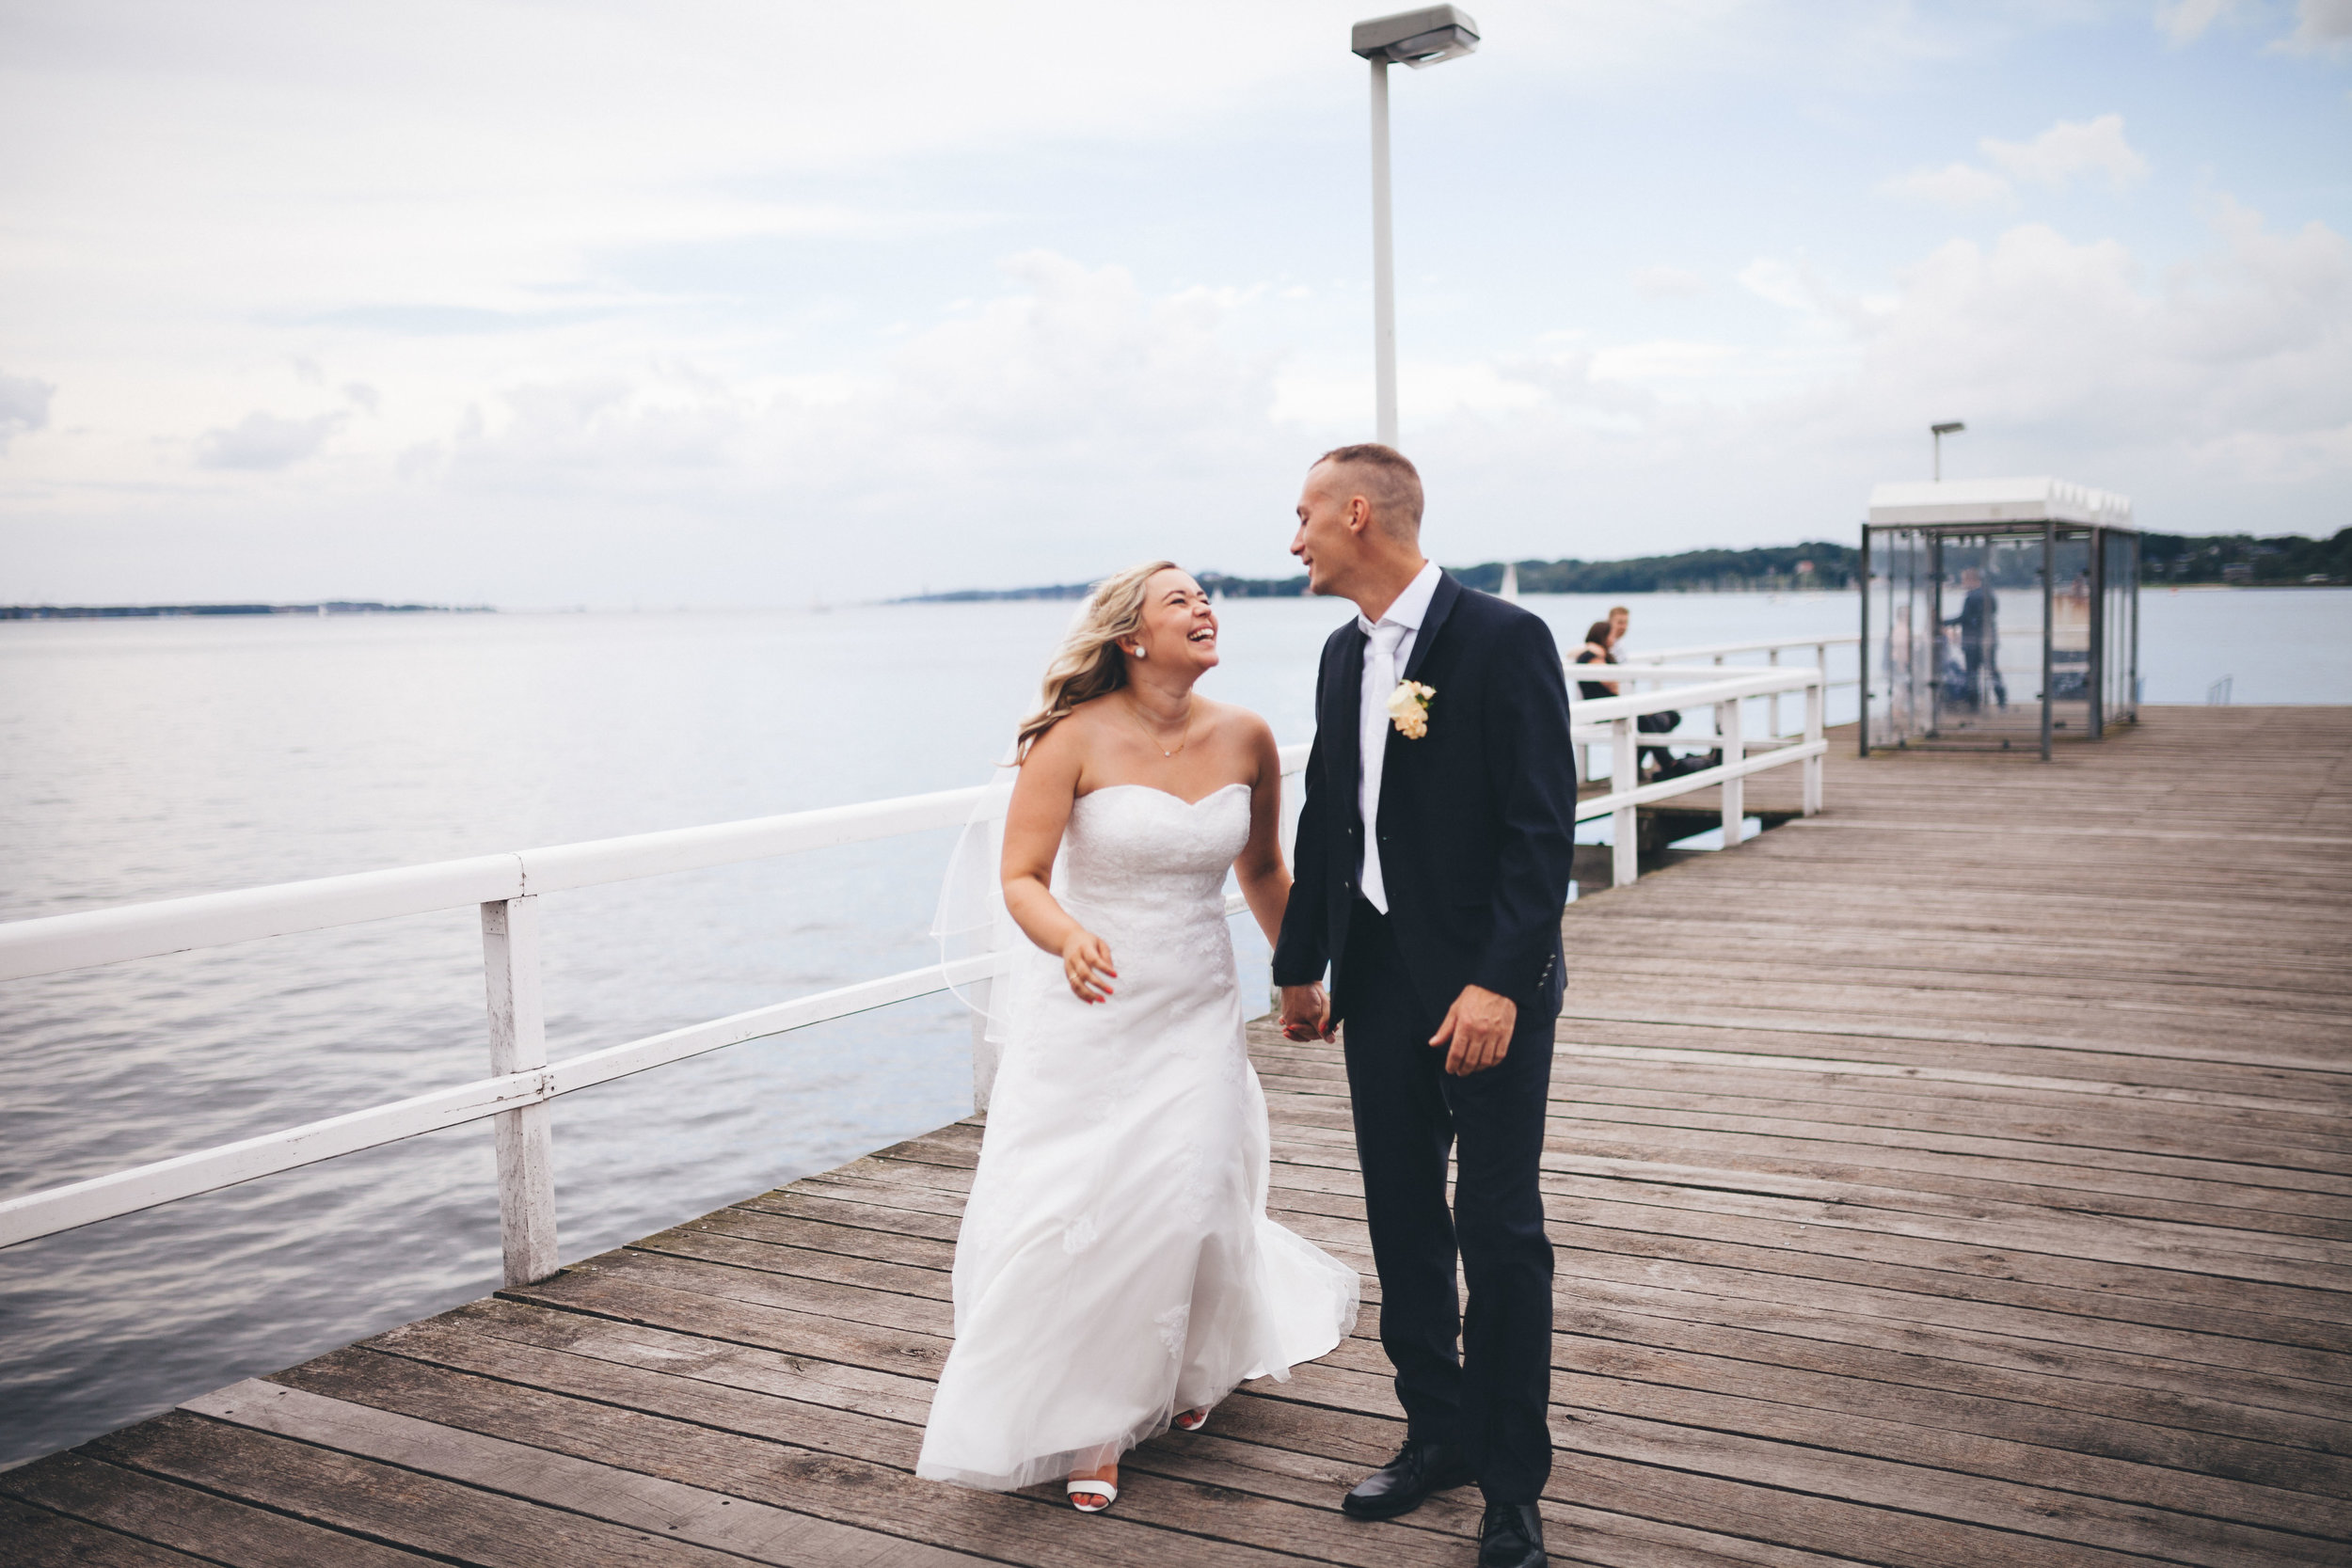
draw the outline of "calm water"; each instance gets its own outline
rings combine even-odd
[[[694,615],[528,615],[0,625],[0,920],[957,786],[985,778],[1072,607],[1009,604]],[[499,1248],[488,1130],[473,1125],[0,1252],[0,1463],[46,1451],[495,1288]],[[486,1071],[477,924],[465,910],[0,986],[0,1194],[18,1194],[416,1093]],[[953,1003],[933,999],[732,1049],[558,1101],[555,1115],[563,1256],[574,1259],[951,1119],[968,1109],[967,1032]],[[923,962],[946,833],[550,896],[546,912],[550,1049],[564,1055]],[[2225,673],[2241,702],[2352,702],[2352,593],[2152,593],[2144,600],[2147,701],[2197,701]],[[1342,613],[1327,601],[1249,601],[1224,607],[1226,662],[1204,690],[1265,711],[1284,740],[1308,736],[1314,650]],[[1851,631],[1847,596],[1667,595],[1633,598],[1633,647]],[[1607,601],[1567,597],[1529,599],[1571,641]]]

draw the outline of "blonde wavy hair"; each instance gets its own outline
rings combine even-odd
[[[1037,740],[1082,704],[1126,686],[1128,677],[1120,644],[1140,629],[1146,606],[1146,589],[1151,578],[1162,570],[1180,569],[1172,561],[1157,560],[1132,566],[1096,583],[1073,625],[1048,665],[1042,682],[1040,708],[1022,721],[1017,734],[1016,757],[1024,761]]]

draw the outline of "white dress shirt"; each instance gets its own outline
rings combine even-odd
[[[1418,631],[1425,619],[1441,574],[1436,562],[1427,562],[1375,624],[1359,614],[1358,626],[1371,639],[1365,651],[1359,703],[1359,805],[1363,830],[1363,852],[1358,883],[1363,897],[1385,915],[1389,906],[1379,858],[1377,837],[1378,808],[1388,736],[1392,722],[1386,705],[1408,667]]]

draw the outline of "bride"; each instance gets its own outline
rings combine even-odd
[[[980,1488],[1013,1489],[1062,1475],[1074,1507],[1097,1513],[1116,1500],[1119,1455],[1172,1425],[1195,1431],[1234,1386],[1327,1354],[1356,1323],[1357,1274],[1265,1217],[1269,1136],[1263,1097],[1245,1050],[1242,1006],[1222,895],[1229,867],[1269,942],[1278,935],[1290,883],[1278,840],[1280,764],[1270,729],[1255,713],[1194,696],[1193,684],[1217,662],[1217,620],[1201,587],[1171,562],[1154,561],[1101,582],[1047,670],[1041,709],[1021,724],[1000,867],[1005,910],[1038,950],[1015,963],[1011,1021],[953,1268],[955,1340],[932,1403],[916,1474]]]

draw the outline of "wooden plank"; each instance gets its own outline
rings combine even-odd
[[[764,1347],[820,1359],[935,1378],[950,1345],[946,1336],[906,1331],[855,1322],[834,1315],[677,1289],[639,1273],[597,1272],[562,1275],[525,1290],[503,1292],[501,1298],[625,1323],[670,1327],[739,1344]]]
[[[200,1568],[202,1560],[0,1496],[0,1560],[12,1568]]]
[[[2122,1134],[2167,1136],[2207,1128],[2292,1148],[2352,1149],[2352,1135],[2342,1117],[2319,1106],[2273,1102],[2246,1106],[2225,1103],[2226,1097],[2081,1079],[2039,1079],[1823,1057],[1774,1057],[1760,1053],[1687,1050],[1668,1045],[1613,1045],[1596,1040],[1564,1037],[1555,1042],[1554,1102],[1593,1094],[1668,1094],[1766,1108],[1804,1104],[1829,1117],[1883,1115],[1946,1117],[1981,1115],[2019,1126],[2088,1113]],[[1344,1097],[1344,1070],[1340,1061],[1279,1053],[1253,1036],[1251,1045],[1262,1079],[1270,1091]]]
[[[175,1411],[109,1435],[88,1447],[96,1457],[265,1507],[339,1530],[363,1534],[419,1552],[485,1568],[574,1568],[586,1561],[624,1568],[720,1568],[741,1560],[702,1547],[327,1449]]]
[[[936,1544],[988,1544],[989,1555],[1059,1568],[1119,1560],[1165,1561],[1175,1552],[1205,1568],[1280,1568],[1307,1546],[1323,1560],[1374,1567],[1384,1561],[1456,1568],[1459,1545],[1391,1558],[1296,1508],[1218,1495],[1182,1483],[1124,1488],[1116,1512],[1089,1519],[1041,1488],[1025,1494],[987,1493],[915,1481],[910,1472],[920,1433],[915,1428],[792,1402],[715,1388],[579,1357],[535,1353],[509,1342],[479,1339],[473,1351],[507,1370],[501,1382],[374,1352],[342,1351],[278,1375],[296,1386],[656,1475],[692,1475],[715,1489]],[[1213,1513],[1224,1540],[1193,1532]],[[562,1393],[537,1387],[540,1381],[565,1385]]]
[[[966,1553],[889,1537],[694,1486],[326,1397],[280,1384],[251,1380],[182,1406],[220,1420],[382,1462],[475,1487],[519,1497],[657,1535],[770,1563],[853,1562],[871,1568],[952,1568],[983,1560]]]
[[[2342,1386],[2238,1374],[2208,1365],[2185,1367],[2149,1357],[2077,1351],[2064,1377],[2054,1386],[2039,1373],[2049,1354],[2036,1345],[2010,1345],[2004,1358],[2019,1386],[2002,1386],[1997,1398],[2071,1403],[2079,1386],[2104,1396],[2113,1385],[2162,1390],[2163,1398],[2131,1405],[2137,1419],[2164,1419],[2164,1424],[2248,1433],[2265,1441],[2352,1449],[2352,1428],[2340,1419],[2345,1401]],[[1586,1281],[1564,1288],[1563,1310],[1581,1315],[1579,1332],[1623,1338],[1652,1329],[1647,1317],[1660,1311],[1657,1292],[1608,1291]],[[793,1248],[774,1248],[774,1258],[755,1259],[752,1265],[847,1283],[849,1272],[831,1254],[796,1255]],[[1738,1316],[1772,1319],[1783,1336],[1800,1327],[1811,1329],[1830,1315],[1777,1312],[1742,1303]],[[2317,1427],[2283,1428],[2251,1413],[2224,1410],[2227,1402],[2318,1418]],[[1669,1295],[1685,1316],[1721,1323],[1729,1315],[1708,1311],[1712,1298]],[[1975,1367],[1937,1370],[1946,1386],[1976,1386],[1988,1373]],[[1768,1360],[1772,1353],[1763,1336],[1741,1336],[1732,1353],[1753,1361]],[[1849,1368],[1868,1357],[1851,1338],[1835,1355]],[[944,1298],[948,1288],[946,1274],[934,1271],[929,1293]],[[1790,1340],[1792,1354],[1817,1354],[1800,1333]],[[1597,1303],[1611,1299],[1628,1309],[1600,1318]],[[1884,1359],[1909,1366],[1921,1358],[1906,1355]],[[2206,1413],[2195,1419],[2179,1413],[2190,1408]],[[2086,1383],[2086,1373],[2095,1366],[2101,1376]],[[1812,1358],[1788,1364],[1818,1366]],[[1976,1361],[1990,1359],[1981,1349]]]
[[[509,1386],[562,1382],[572,1395],[593,1397],[601,1405],[638,1408],[674,1397],[659,1374],[638,1373],[615,1378],[614,1369],[584,1370],[572,1357],[554,1361],[484,1344],[475,1336],[434,1336],[437,1354],[468,1357]],[[845,1457],[868,1454],[910,1464],[918,1432],[840,1416],[828,1420],[803,1408],[788,1417],[774,1413],[769,1401],[743,1404],[705,1395],[692,1402],[698,1422],[765,1433],[787,1429],[795,1441],[818,1443]],[[1290,1531],[1306,1526],[1269,1499],[1241,1497],[1220,1491],[1220,1528],[1264,1544],[1287,1547]],[[373,1369],[346,1369],[342,1352],[286,1375],[305,1380],[347,1375],[358,1399],[379,1400],[391,1379]],[[2094,1499],[2076,1499],[2056,1509],[2081,1533],[2138,1528],[2134,1512],[2103,1507]],[[1370,1557],[1326,1539],[1315,1545],[1320,1560],[1343,1562],[1449,1560],[1409,1550],[1394,1539],[1384,1539]],[[1180,1527],[1192,1504],[1182,1498],[1162,1506],[1155,1490],[1137,1485],[1122,1495],[1121,1513]],[[1944,1481],[1927,1473],[1907,1478],[1914,1491],[1955,1493],[2005,1518],[1999,1487]],[[1711,1462],[1737,1470],[1780,1475],[1797,1461],[1765,1454],[1765,1445],[1730,1445]],[[1657,1423],[1636,1423],[1611,1438],[1618,1446],[1677,1444],[1688,1451],[1690,1437],[1678,1429],[1651,1430]],[[409,1374],[401,1386],[456,1398],[471,1386],[471,1379]],[[2103,1550],[2080,1551],[2061,1539],[2052,1539],[2050,1561],[2121,1561]],[[542,1441],[564,1418],[534,1400],[530,1415]],[[1593,1442],[1589,1418],[1561,1438],[1571,1449]],[[502,1415],[516,1402],[511,1394],[499,1403]],[[1919,1530],[1933,1533],[1932,1520]]]
[[[0,1493],[151,1543],[241,1568],[314,1568],[326,1562],[346,1568],[418,1568],[433,1560],[71,1451],[0,1475]]]
[[[2254,1453],[2240,1453],[2233,1458],[2225,1454],[2229,1444],[2224,1444],[2218,1449],[2207,1445],[2201,1463],[2210,1463],[2225,1472],[2245,1472],[2249,1469],[2265,1469],[2289,1482],[2294,1475],[2294,1465],[2288,1455]],[[2129,1434],[2117,1434],[2112,1431],[2100,1441],[2112,1454],[2122,1449],[2129,1449],[2133,1440]],[[2173,1411],[2173,1403],[2157,1401],[2157,1405],[2133,1412],[2142,1420],[2151,1416],[2162,1416],[2169,1411]],[[1867,1408],[1872,1393],[1867,1390],[1854,1402],[1849,1402],[1849,1408]],[[2331,1481],[2322,1481],[2322,1486],[2343,1486],[2343,1477],[2337,1472],[2331,1472]],[[2183,1452],[2176,1443],[2163,1457],[2178,1460]],[[2276,1430],[2263,1430],[2260,1435],[2274,1441],[2282,1434]],[[2017,1399],[2026,1396],[2008,1387],[1998,1391]],[[1883,1403],[1899,1403],[1899,1402],[1890,1402],[1883,1388],[1877,1394]],[[2199,1425],[2209,1428],[2217,1422],[2185,1422],[2185,1425]],[[2023,1418],[2023,1411],[2027,1411],[2027,1406],[2018,1406],[2021,1416],[2021,1425],[2031,1425]],[[2233,1422],[2217,1422],[2225,1430],[2233,1430]],[[2158,1439],[2154,1432],[2148,1432],[2148,1439]],[[2172,1420],[2182,1420],[2176,1415]],[[2344,1429],[2338,1425],[2336,1433]]]
[[[2257,1442],[2170,1431],[2137,1420],[2086,1418],[2036,1407],[2016,1386],[1949,1397],[1916,1377],[1911,1386],[1871,1380],[1925,1357],[1880,1355],[1865,1366],[1836,1354],[1821,1355],[1812,1372],[1788,1373],[1735,1356],[1751,1345],[1777,1342],[1777,1336],[1751,1331],[1718,1355],[1653,1354],[1635,1367],[1619,1351],[1594,1347],[1584,1324],[1559,1338],[1558,1366],[1584,1381],[1563,1398],[1571,1406],[1595,1404],[1594,1389],[1625,1388],[1605,1407],[1672,1419],[1659,1402],[1688,1398],[1686,1388],[1773,1402],[1782,1420],[1818,1421],[1800,1440],[1831,1450],[1862,1441],[1864,1452],[1954,1469],[1947,1434],[1991,1439],[1992,1467],[1981,1471],[2128,1501],[2293,1529],[2352,1528],[2352,1507],[2280,1489],[2299,1484],[2333,1498],[2352,1495],[2352,1464],[2328,1454],[2286,1454]],[[577,1316],[504,1305],[469,1316],[472,1333],[835,1406],[920,1424],[927,1401],[926,1386],[892,1379],[895,1403],[875,1407],[870,1389],[836,1373],[811,1380],[805,1357],[726,1347],[720,1354],[687,1334],[580,1323]],[[431,1359],[436,1345],[471,1352],[471,1342],[422,1332],[423,1324],[376,1342]],[[1375,1346],[1359,1338],[1330,1361],[1384,1380],[1387,1369]],[[2260,1471],[2262,1484],[2218,1479]]]

